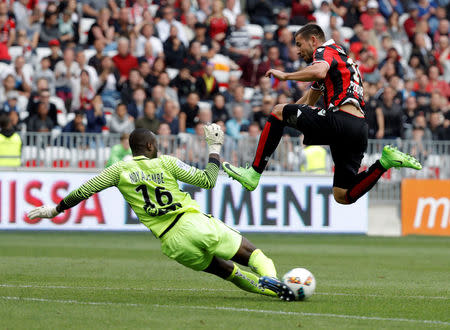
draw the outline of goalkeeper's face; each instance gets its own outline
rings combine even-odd
[[[313,59],[313,55],[315,48],[313,45],[314,42],[313,42],[312,38],[304,39],[301,35],[297,35],[295,42],[296,41],[297,54],[304,59],[306,63],[311,63]]]

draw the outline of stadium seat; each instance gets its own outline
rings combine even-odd
[[[80,44],[85,44],[87,41],[88,37],[88,33],[91,27],[95,22],[96,20],[92,18],[81,18],[80,23],[80,41],[79,39]]]
[[[302,28],[302,25],[288,25],[288,29],[291,33],[295,33]]]
[[[341,34],[342,40],[348,41],[353,37],[354,33],[353,29],[344,26],[340,28],[339,31]]]
[[[23,47],[19,46],[12,46],[8,48],[9,53],[11,57],[12,61],[14,61],[17,56],[23,55]]]
[[[83,51],[85,55],[86,61],[87,62],[97,53],[95,49],[86,49]]]
[[[262,27],[260,25],[254,24],[249,24],[245,27],[247,27],[247,31],[248,31],[251,37],[251,39],[263,39],[264,35],[264,31]]]
[[[51,53],[51,49],[47,47],[37,47],[36,50],[36,60],[35,62],[38,66],[40,63],[41,59],[50,55]]]
[[[248,101],[251,100],[251,99],[253,95],[255,90],[254,89],[254,88],[249,87],[245,87],[244,90],[244,100]]]
[[[50,102],[54,104],[55,104],[56,108],[58,112],[65,113],[67,112],[64,101],[60,98],[56,96],[50,96]]]
[[[179,69],[173,68],[166,68],[166,71],[168,75],[170,80],[172,80],[178,75],[179,71]]]

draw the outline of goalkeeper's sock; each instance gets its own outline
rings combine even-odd
[[[234,263],[234,268],[230,276],[226,280],[231,282],[241,289],[249,292],[261,294],[271,296],[277,297],[277,294],[271,290],[262,288],[258,285],[259,279],[257,276],[249,272],[243,271]]]
[[[265,255],[260,249],[255,249],[252,253],[249,259],[248,266],[255,272],[261,276],[276,277],[277,277],[277,274],[275,266],[272,260],[266,256]]]

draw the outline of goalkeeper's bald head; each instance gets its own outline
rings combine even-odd
[[[137,128],[129,135],[129,143],[132,153],[134,157],[143,155],[149,158],[156,158],[158,149],[157,148],[156,136],[150,130],[143,128]]]

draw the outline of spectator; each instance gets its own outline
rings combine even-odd
[[[265,95],[269,95],[273,97],[274,98],[276,97],[276,93],[271,87],[271,81],[269,77],[262,76],[259,81],[259,85],[256,87],[251,99],[250,102],[251,107],[253,112],[256,112],[261,111],[262,106],[263,102],[263,98]]]
[[[48,108],[45,103],[40,102],[38,105],[37,110],[37,114],[34,115],[29,118],[27,125],[27,131],[32,132],[49,132],[54,128],[54,124],[50,117],[48,115]]]
[[[193,40],[189,47],[189,51],[186,58],[183,61],[183,67],[187,67],[190,69],[191,73],[194,78],[199,78],[204,74],[205,68],[207,64],[207,58],[202,55],[201,50],[201,46],[200,42]]]
[[[225,101],[227,104],[234,101],[234,93],[237,86],[239,86],[239,77],[234,75],[230,75],[228,83],[228,89],[223,92],[224,98],[225,96]]]
[[[7,113],[12,112],[20,112],[24,109],[19,109],[18,104],[18,98],[19,96],[17,92],[16,91],[12,91],[7,94],[7,99],[2,106],[2,111]]]
[[[365,90],[364,97],[366,105],[365,109],[367,124],[368,122],[368,134],[369,138],[383,139],[384,135],[384,118],[383,111],[380,105],[380,103],[376,98],[377,88],[375,84],[366,83],[364,83]]]
[[[130,159],[132,158],[132,153],[129,144],[129,134],[125,133],[122,133],[120,137],[120,143],[115,145],[111,148],[110,155],[105,167],[108,167],[115,163],[119,161]]]
[[[235,88],[234,93],[233,95],[234,99],[232,102],[227,104],[228,108],[229,115],[232,117],[233,110],[236,105],[238,105],[242,108],[243,114],[244,119],[249,119],[251,114],[252,114],[252,109],[249,103],[245,102],[244,98],[245,92],[245,88],[241,85],[240,85]]]
[[[227,134],[235,139],[239,139],[242,137],[241,132],[242,131],[248,131],[248,125],[251,123],[244,116],[244,110],[242,106],[237,104],[232,108],[232,114],[231,119],[229,119],[226,123],[226,130]]]
[[[179,98],[180,103],[184,103],[189,93],[194,92],[196,88],[195,84],[196,80],[191,74],[189,67],[184,67],[180,69],[180,70],[177,76],[170,82],[170,86],[176,90],[177,90],[178,100]]]
[[[60,32],[58,28],[58,16],[57,12],[53,12],[47,11],[44,15],[44,21],[41,28],[39,36],[39,45],[42,47],[46,47],[51,40],[60,40],[61,36]]]
[[[269,25],[273,23],[273,9],[271,1],[263,0],[246,0],[246,9],[249,17],[252,24],[258,24],[262,26]]]
[[[71,105],[72,93],[71,89],[72,87],[72,79],[78,77],[80,70],[79,66],[74,60],[74,50],[71,48],[66,48],[64,51],[63,60],[58,62],[55,67],[55,83],[56,95],[62,99],[66,104],[66,109],[71,109],[70,103]]]
[[[440,36],[438,43],[438,45],[434,54],[435,60],[442,74],[445,81],[450,81],[450,48],[449,37],[447,36]]]
[[[13,19],[9,18],[8,13],[7,2],[0,2],[0,28],[2,32],[0,38],[0,55],[1,53],[0,59],[9,61],[11,58],[9,54],[8,48],[12,46],[16,39],[16,29],[15,23]]]
[[[115,66],[118,70],[120,74],[121,78],[120,77],[121,82],[125,81],[128,77],[131,69],[135,69],[138,68],[138,62],[136,57],[130,54],[130,44],[128,39],[124,38],[119,38],[118,43],[118,54],[113,57],[112,59]]]
[[[40,67],[36,72],[32,80],[34,83],[33,89],[36,90],[37,86],[36,87],[37,82],[41,80],[42,79],[46,80],[48,83],[47,87],[50,91],[51,95],[55,95],[55,83],[56,83],[54,74],[50,67],[51,63],[49,57],[45,57],[41,59]]]
[[[293,36],[292,34],[287,27],[285,27],[279,31],[279,34],[278,43],[277,43],[280,55],[279,57],[285,64],[289,59],[289,50],[293,43]]]
[[[152,89],[151,94],[151,98],[154,102],[155,104],[157,117],[159,118],[162,116],[164,109],[164,105],[166,101],[166,100],[163,87],[159,85],[157,85]]]
[[[218,42],[222,46],[224,46],[225,40],[228,33],[229,23],[227,19],[223,14],[223,2],[220,0],[212,0],[212,10],[211,14],[207,19],[205,23],[208,27],[209,33],[210,38]]]
[[[84,115],[82,111],[76,111],[74,112],[75,116],[73,120],[66,124],[67,125],[63,128],[62,132],[69,133],[85,133],[86,129],[86,128],[83,122],[84,118]],[[70,145],[70,139],[67,144]]]
[[[324,31],[327,31],[329,28],[331,13],[330,4],[326,1],[322,1],[320,6],[313,14],[316,20],[316,23],[321,26]]]
[[[84,70],[88,72],[91,84],[97,89],[99,88],[99,84],[97,71],[91,66],[86,63],[86,56],[84,52],[85,51],[79,51],[76,55],[76,61],[79,67],[80,72],[78,76],[80,75],[82,70]]]
[[[132,102],[132,99],[134,91],[138,88],[143,88],[144,86],[144,81],[140,73],[137,69],[134,68],[130,70],[128,79],[123,83],[121,85],[119,80],[118,90],[120,90],[122,103],[128,104]],[[121,77],[122,81],[123,77]]]
[[[26,130],[26,126],[25,124],[20,118],[18,113],[14,111],[12,111],[8,113],[8,117],[9,116],[11,122],[12,128],[15,132],[23,132]]]
[[[98,95],[94,97],[91,103],[91,107],[87,109],[85,113],[87,120],[86,133],[101,133],[103,128],[106,124],[106,120],[103,111],[103,105],[101,101],[101,97]]]
[[[200,96],[201,100],[212,100],[213,96],[219,92],[219,85],[216,79],[213,74],[214,65],[212,63],[208,63],[206,67],[205,72],[201,77],[197,78],[196,83],[197,90]]]
[[[417,102],[415,96],[408,96],[405,102],[405,106],[403,110],[404,114],[404,119],[402,120],[403,124],[405,130],[412,128],[415,117],[418,115]]]
[[[149,70],[150,73],[150,69],[153,65],[157,57],[154,56],[151,42],[147,41],[144,46],[144,53],[142,56],[138,57],[138,62],[140,66],[140,68],[143,63],[148,64]]]
[[[163,113],[161,117],[161,123],[164,123],[169,125],[171,133],[175,135],[179,134],[179,110],[175,102],[169,99],[165,101]]]
[[[94,49],[96,50],[96,54],[89,59],[88,61],[88,65],[92,67],[96,70],[98,76],[102,71],[102,67],[101,63],[103,56],[103,52],[105,48],[105,44],[103,39],[98,39],[94,41]]]
[[[243,57],[248,57],[250,50],[250,38],[251,38],[247,29],[246,19],[245,15],[241,14],[237,16],[235,26],[231,27],[230,32],[226,40],[225,45],[231,59],[237,62]]]
[[[225,105],[225,99],[223,95],[224,94],[219,93],[214,96],[212,110],[212,121],[215,122],[221,121],[224,123],[229,120],[229,116],[228,111]]]
[[[118,102],[120,101],[121,95],[118,91],[118,83],[120,79],[120,74],[114,66],[111,58],[107,56],[103,56],[100,62],[99,85],[98,91],[100,93],[103,103],[106,108],[115,109]]]
[[[213,123],[212,122],[212,112],[210,107],[205,105],[203,105],[203,106],[199,108],[198,115],[198,122],[205,124],[205,125]]]
[[[199,107],[198,105],[199,99],[199,95],[195,92],[191,92],[187,98],[186,103],[182,104],[180,109],[179,120],[179,132],[194,133],[194,129],[195,123],[199,121],[198,115],[199,111]]]
[[[92,85],[88,71],[82,69],[79,79],[72,79],[72,84],[73,98],[71,104],[71,111],[83,109],[87,109],[91,107],[91,103],[97,93],[97,89]]]
[[[116,37],[121,37],[126,39],[130,41],[130,45],[131,45],[130,49],[134,50],[135,48],[136,37],[134,31],[133,25],[130,16],[130,8],[126,7],[119,8],[119,13],[117,19],[114,20],[114,25],[115,33]]]
[[[212,43],[211,39],[207,33],[207,28],[206,24],[197,22],[195,25],[194,33],[194,37],[191,43],[195,41],[200,43],[201,47],[201,52],[203,56],[209,57],[211,56],[208,56],[212,47]]]
[[[292,24],[299,25],[304,25],[311,21],[314,21],[315,19],[313,15],[314,10],[314,6],[312,2],[312,0],[293,0],[292,3],[291,20]]]
[[[152,55],[154,58],[159,57],[163,55],[163,45],[160,39],[154,36],[154,26],[149,23],[145,23],[140,30],[140,34],[137,39],[136,44],[136,56],[143,56],[145,53],[145,46],[149,41],[151,45]]]
[[[429,81],[427,86],[426,89],[428,92],[437,91],[442,95],[445,97],[450,97],[450,87],[449,83],[439,79],[439,70],[437,66],[433,66],[429,67],[428,72]]]
[[[153,88],[157,83],[158,78],[160,74],[166,70],[166,66],[165,61],[163,57],[159,57],[157,58],[156,58],[151,68],[151,70],[147,77],[146,76],[146,81],[149,86],[149,88]]]
[[[43,89],[38,90],[37,98],[30,99],[27,108],[28,113],[30,118],[38,114],[38,110],[40,105],[44,105],[47,110],[48,117],[50,118],[54,126],[58,125],[57,118],[57,110],[55,104],[50,102],[50,93],[48,89]]]
[[[431,94],[427,91],[427,87],[429,82],[428,76],[426,74],[422,74],[419,78],[417,83],[415,86],[415,92],[418,103],[422,108],[426,107],[430,104],[431,98]]]
[[[127,107],[124,103],[119,103],[116,108],[116,110],[111,119],[110,126],[110,133],[131,133],[134,128],[134,117],[129,115],[127,112]]]
[[[432,111],[429,116],[429,127],[431,132],[432,140],[444,140],[449,139],[450,135],[449,134],[449,127],[445,128],[444,125],[444,118],[441,112],[439,111]]]
[[[0,167],[19,167],[21,164],[21,154],[22,142],[20,137],[14,130],[10,118],[7,114],[1,114],[0,117]]]
[[[75,42],[76,40],[75,29],[74,22],[72,22],[72,14],[73,12],[69,9],[68,8],[63,11],[62,15],[58,20],[58,28],[60,36],[60,40],[66,45],[71,42]]]
[[[416,157],[422,162],[424,161],[428,153],[426,146],[431,140],[431,134],[430,130],[426,126],[426,120],[423,114],[420,114],[414,119],[412,127],[408,129],[405,133],[405,138],[408,138],[411,142],[411,148],[410,153]]]
[[[96,40],[102,41],[105,46],[109,45],[114,43],[115,32],[115,28],[109,24],[110,19],[111,17],[111,13],[109,9],[105,7],[101,7],[96,15],[97,19],[91,27],[89,31],[88,30],[88,35],[87,44],[93,46]]]
[[[135,123],[135,128],[144,128],[148,129],[154,133],[156,134],[158,130],[160,123],[159,119],[156,116],[156,110],[155,103],[151,100],[146,100],[144,110],[144,115],[136,120]]]
[[[382,109],[384,118],[384,139],[393,139],[402,137],[402,130],[403,126],[402,121],[402,110],[400,104],[394,101],[395,91],[388,85],[384,90],[381,101],[380,105]]]
[[[100,18],[102,13],[103,8],[104,9],[112,10],[114,18],[116,16],[118,12],[118,8],[116,2],[113,0],[83,0],[81,1],[82,5],[82,9],[83,17],[92,18]]]
[[[265,70],[270,68],[262,61],[262,48],[259,44],[251,49],[249,53],[249,57],[242,57],[238,63],[242,71],[241,80],[240,78],[242,84],[247,87],[254,87],[259,81],[260,77],[264,76]]]
[[[142,116],[144,114],[145,102],[147,96],[146,95],[144,88],[140,87],[138,87],[133,91],[133,95],[132,102],[128,103],[128,114],[129,114],[135,119]]]
[[[272,111],[275,104],[275,98],[268,94],[266,94],[263,98],[262,103],[261,110],[256,112],[253,112],[252,117],[252,122],[257,123],[260,127],[262,129],[266,123],[269,116]]]
[[[51,71],[54,71],[57,63],[63,59],[60,55],[61,52],[60,43],[57,39],[54,39],[49,41],[48,46],[51,50],[51,54],[47,57],[45,58],[48,58],[50,62],[50,66],[49,67]]]
[[[188,154],[189,164],[195,167],[200,168],[204,167],[208,162],[208,146],[204,138],[204,124],[200,122],[197,122],[194,129],[194,134],[195,135],[191,136],[190,143],[196,146],[195,151],[192,147],[188,149]]]
[[[403,14],[404,10],[402,4],[402,2],[398,0],[393,0],[389,1],[379,1],[380,8],[379,9],[383,16],[387,18],[388,18],[395,13],[399,15]]]
[[[169,38],[171,26],[174,26],[177,30],[177,39],[181,41],[186,48],[188,45],[188,41],[184,31],[183,26],[180,22],[174,19],[174,9],[169,6],[165,6],[162,10],[163,19],[156,24],[156,28],[158,32],[159,38],[163,43]]]
[[[369,30],[373,29],[374,25],[375,18],[381,15],[378,10],[379,6],[377,0],[369,0],[367,3],[367,11],[362,14],[360,18],[360,20],[365,30]]]
[[[158,78],[158,85],[162,86],[164,89],[165,97],[174,101],[178,104],[178,96],[176,91],[174,88],[170,87],[170,79],[167,72],[161,72]]]
[[[177,27],[172,25],[170,28],[170,32],[169,36],[164,43],[164,53],[167,66],[170,67],[180,69],[183,63],[182,59],[186,58],[186,49],[184,45],[178,36]]]
[[[427,48],[425,40],[425,34],[421,33],[417,33],[414,37],[414,45],[411,53],[411,57],[415,56],[418,57],[419,61],[422,66],[422,67],[426,68],[430,66],[433,60],[433,57],[431,53]]]

